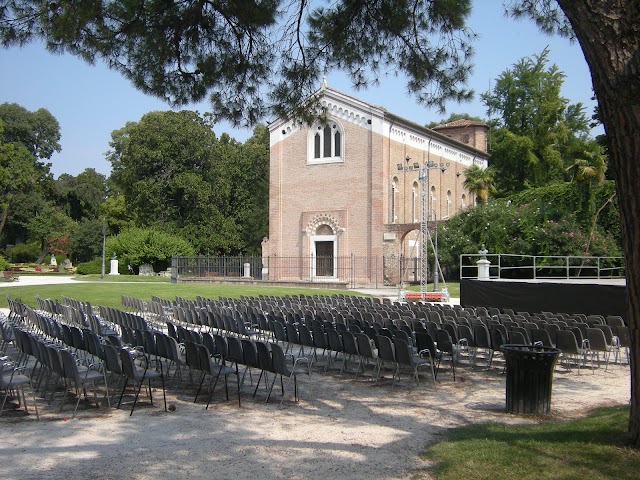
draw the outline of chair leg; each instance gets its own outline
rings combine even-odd
[[[277,379],[277,374],[274,373],[274,378],[268,393],[267,399],[266,399],[265,403],[268,403],[269,400],[274,386]]]
[[[262,371],[261,371],[254,391],[253,398],[255,398],[261,380],[263,375],[266,372]],[[265,383],[269,383],[268,382],[266,379],[266,375],[265,377]]]
[[[161,365],[161,381],[163,393],[164,409],[165,413],[167,411],[166,392],[164,375],[163,370]]]
[[[239,407],[241,407],[240,384],[240,380],[238,372],[236,367],[237,390],[238,392],[238,401]]]
[[[131,417],[137,403],[138,397],[144,382],[144,377],[140,382],[140,384],[136,393],[136,395],[134,399],[134,401],[130,414]]]
[[[125,381],[123,387],[118,403],[117,407],[115,408],[119,409],[121,404],[122,399],[128,383],[128,379],[129,378],[125,377]]]
[[[202,387],[204,381],[206,376],[206,373],[203,373],[199,386],[194,399],[194,403],[196,403],[198,397]]]

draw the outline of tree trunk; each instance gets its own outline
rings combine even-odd
[[[618,0],[557,0],[571,23],[590,68],[594,90],[599,103],[600,116],[605,128],[609,150],[609,164],[615,175],[618,196],[626,264],[627,298],[628,319],[631,333],[631,402],[629,426],[633,444],[640,448],[640,249],[640,5],[638,1]]]

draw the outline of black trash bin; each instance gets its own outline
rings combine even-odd
[[[505,344],[501,346],[506,362],[506,408],[509,413],[549,415],[550,411],[553,374],[555,365],[561,351],[557,348],[526,345]]]

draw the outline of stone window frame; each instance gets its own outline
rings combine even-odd
[[[336,120],[331,118],[324,122],[317,122],[309,129],[307,141],[307,164],[321,164],[344,163],[345,151],[345,138],[344,129],[341,124]],[[328,155],[326,154],[327,146],[330,151]]]

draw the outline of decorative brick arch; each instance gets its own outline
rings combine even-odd
[[[341,227],[337,219],[333,216],[329,214],[324,213],[315,216],[311,219],[305,229],[305,233],[310,236],[315,234],[318,228],[322,225],[326,225],[330,226],[333,231],[334,235],[339,235],[343,233],[345,229]]]
[[[387,224],[385,230],[390,233],[395,233],[397,238],[401,241],[405,238],[408,233],[415,230],[420,230],[420,223],[416,223],[400,224]]]

